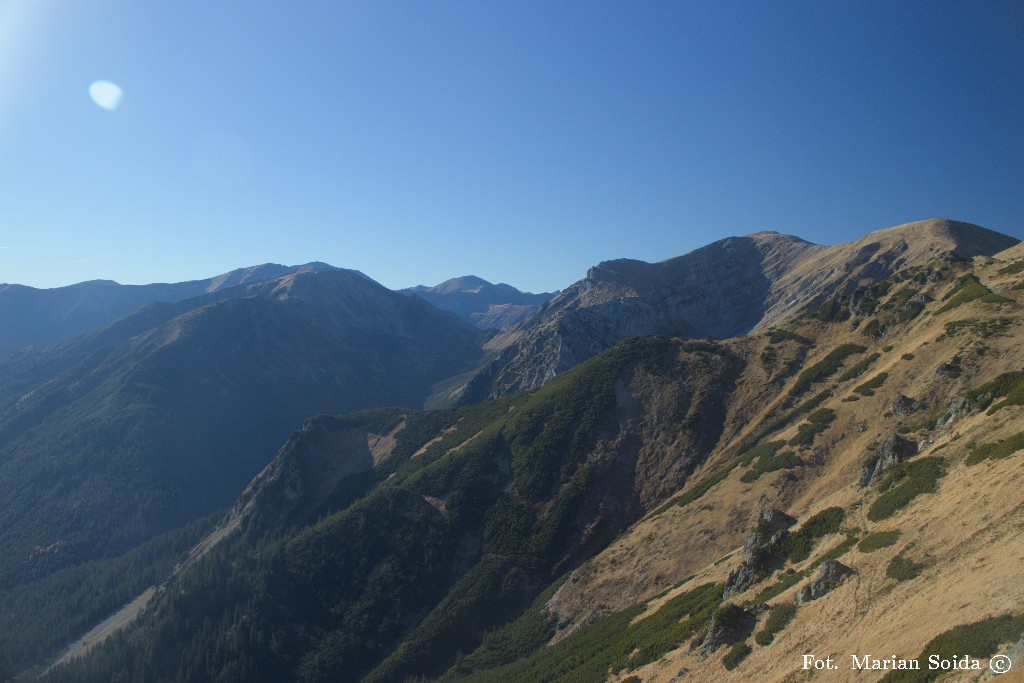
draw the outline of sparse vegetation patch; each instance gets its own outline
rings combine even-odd
[[[884,493],[872,503],[867,514],[870,521],[878,521],[888,518],[906,506],[917,496],[937,491],[938,479],[945,475],[944,459],[937,455],[901,463],[888,472],[877,488]]]
[[[499,668],[475,673],[472,680],[483,683],[494,681],[501,683],[534,683],[538,681],[596,681],[605,679],[609,670],[635,669],[657,659],[706,627],[721,601],[722,584],[706,584],[671,599],[655,613],[635,623],[630,623],[645,610],[642,603],[603,618],[550,647],[542,648],[529,657]]]
[[[806,369],[799,375],[791,393],[795,395],[803,392],[812,384],[824,380],[837,372],[845,359],[852,355],[862,353],[868,349],[864,346],[850,343],[846,343],[833,350],[822,360]]]
[[[872,353],[852,366],[838,378],[840,382],[845,382],[860,376],[880,357],[880,353]]]
[[[900,555],[898,555],[889,562],[886,572],[886,576],[900,582],[911,580],[919,576],[924,566]]]
[[[917,658],[920,668],[916,670],[891,671],[881,680],[885,683],[925,683],[935,680],[945,672],[940,669],[931,671],[928,666],[929,657],[936,656],[943,660],[965,655],[977,658],[991,657],[1001,645],[1014,642],[1019,639],[1024,629],[1024,613],[1015,616],[1007,614],[955,627],[931,640]]]
[[[1024,405],[1024,371],[1014,371],[1001,374],[993,380],[969,392],[968,397],[978,403],[978,408],[983,410],[991,405],[989,415],[1005,407],[1013,405]],[[1004,400],[992,405],[996,398],[1004,398]]]
[[[998,270],[998,273],[1003,275],[1012,274],[1016,274],[1024,271],[1024,260],[1020,260]]]
[[[804,462],[801,458],[790,451],[785,451],[777,455],[773,454],[765,454],[760,456],[750,469],[742,475],[741,481],[745,483],[750,483],[757,480],[761,475],[775,471],[785,469],[790,469],[803,466]],[[784,443],[782,442],[772,442],[775,443]]]
[[[801,344],[809,345],[813,344],[810,340],[803,336],[785,329],[774,329],[769,334],[769,342],[773,344],[781,343],[783,341],[790,340],[795,341]]]
[[[888,373],[882,372],[874,377],[870,380],[854,388],[855,392],[864,396],[870,396],[874,395],[874,390],[882,386],[888,377]]]
[[[857,546],[859,551],[863,553],[871,553],[883,548],[892,546],[898,541],[900,534],[900,530],[891,530],[872,533],[865,537]]]
[[[877,339],[882,335],[881,327],[879,321],[875,318],[871,318],[861,331],[862,335]]]
[[[1004,303],[1009,302],[1013,300],[994,293],[980,282],[977,277],[970,275],[959,280],[957,284],[943,299],[947,302],[936,312],[940,314],[948,311],[975,300],[980,300],[987,303]]]
[[[796,605],[790,602],[786,602],[772,607],[763,629],[755,635],[755,640],[759,645],[766,646],[773,642],[775,635],[783,630],[795,616],[797,610]]]
[[[973,449],[965,461],[967,465],[975,465],[987,459],[1000,459],[1008,457],[1019,451],[1024,450],[1024,432],[1020,432],[1004,440],[981,444]]]
[[[726,669],[730,671],[734,669],[752,652],[752,648],[744,642],[734,644],[723,658],[723,664]]]
[[[816,435],[826,430],[831,423],[835,418],[835,413],[831,409],[823,408],[815,411],[808,416],[807,421],[799,425],[797,435],[790,439],[788,444],[792,446],[810,446],[813,442]]]

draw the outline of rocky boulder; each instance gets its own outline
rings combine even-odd
[[[753,529],[746,539],[741,564],[729,572],[723,592],[723,599],[727,599],[744,591],[765,576],[771,571],[771,547],[780,542],[785,531],[797,523],[796,519],[778,510],[769,510],[761,513]]]
[[[892,404],[892,411],[894,416],[901,417],[905,417],[910,415],[917,411],[919,406],[919,402],[902,394],[897,394]]]
[[[879,450],[879,455],[865,463],[862,469],[859,484],[859,488],[868,488],[878,483],[884,473],[913,455],[917,453],[917,444],[896,434],[891,434],[883,442]]]
[[[964,397],[954,397],[950,402],[947,412],[937,420],[936,427],[942,427],[947,426],[960,419],[964,416],[969,413],[973,406],[973,402],[970,398]]]
[[[710,622],[707,633],[698,650],[700,656],[705,657],[720,648],[746,639],[751,634],[756,623],[756,615],[736,605],[724,605],[714,614]]]
[[[821,563],[818,576],[798,592],[796,598],[797,606],[822,597],[836,588],[844,582],[846,578],[854,573],[852,569],[835,560],[827,560]]]

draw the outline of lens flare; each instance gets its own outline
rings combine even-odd
[[[98,106],[109,111],[113,111],[118,108],[123,97],[123,90],[117,85],[108,81],[100,80],[92,83],[89,87],[89,93],[91,98]]]

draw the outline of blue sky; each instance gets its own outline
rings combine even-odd
[[[324,261],[361,270],[391,288],[432,283],[468,273],[535,291],[561,288],[583,276],[590,264],[617,257],[663,260],[726,236],[773,228],[828,245],[911,220],[945,215],[1024,238],[1024,4],[1017,2],[383,2],[212,0],[4,0],[0,5],[0,281],[51,287],[99,277],[129,283],[194,279],[255,263]],[[91,101],[88,86],[101,79],[123,88],[121,106],[110,112]]]

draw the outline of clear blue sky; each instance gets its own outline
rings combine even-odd
[[[264,261],[293,264],[316,260],[361,270],[391,288],[430,283],[469,273],[534,291],[563,288],[600,260],[623,257],[660,261],[726,236],[772,228],[831,245],[871,230],[934,216],[954,217],[1024,238],[1024,2],[621,2],[246,0],[1,0],[0,16],[0,281],[50,287],[99,277],[129,283],[193,279]],[[116,111],[104,110],[89,98],[89,84],[102,79],[120,85],[125,95]]]

